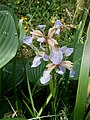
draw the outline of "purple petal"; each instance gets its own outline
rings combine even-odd
[[[48,70],[44,70],[43,75],[40,79],[40,81],[42,84],[46,84],[50,79],[50,71]]]
[[[59,35],[60,33],[60,29],[57,29],[55,33],[55,34]]]
[[[65,50],[65,54],[63,55],[67,56],[70,56],[72,53],[74,49],[72,48],[68,48]]]
[[[75,73],[76,72],[72,69],[71,68],[69,76],[72,77],[74,77]]]
[[[46,25],[38,25],[39,28],[43,30],[44,28],[45,30]]]
[[[44,61],[48,61],[49,60],[47,55],[44,53],[42,56],[42,57]]]
[[[59,49],[62,51],[63,54],[67,48],[68,47],[64,46]]]
[[[33,60],[33,63],[31,67],[36,67],[41,64],[41,60],[40,62],[41,57],[37,56],[35,56]]]
[[[26,38],[25,36],[23,42],[28,45],[32,44],[32,39],[34,39],[30,36],[26,36]]]
[[[63,25],[60,20],[56,20],[54,24],[54,26],[60,25],[58,26],[62,27]]]
[[[43,43],[41,42],[45,42],[45,38],[38,38],[37,41]]]
[[[59,66],[60,70],[57,70],[56,73],[63,75],[65,72],[66,70],[67,69],[61,66],[60,67]]]
[[[60,64],[61,60],[62,62],[63,57],[63,53],[59,50],[55,50],[55,51],[51,49],[50,52],[50,60],[54,63],[52,64],[57,64],[55,65]]]

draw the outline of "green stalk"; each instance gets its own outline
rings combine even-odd
[[[43,105],[39,111],[37,117],[41,117],[40,116],[42,113],[44,109],[47,105],[52,97],[52,93],[51,92]]]
[[[16,102],[17,98],[16,87],[16,55],[13,59],[13,64],[12,73],[14,86],[14,94],[15,106],[17,108]]]
[[[86,104],[87,92],[88,80],[90,65],[90,52],[89,54],[90,48],[90,25],[89,23],[87,34],[87,38],[85,42],[83,53],[81,65],[80,74],[79,78],[78,87],[76,101],[74,112],[74,115],[73,120],[78,120],[76,119],[80,120],[83,120],[84,119],[85,111]]]
[[[33,111],[35,118],[36,116],[36,114],[37,112],[35,108],[34,103],[32,96],[32,94],[29,82],[28,74],[27,70],[28,71],[26,67],[26,72],[27,82],[29,94],[30,98]]]

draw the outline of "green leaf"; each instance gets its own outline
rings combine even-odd
[[[83,120],[84,118],[85,109],[86,105],[87,90],[88,83],[88,79],[90,66],[90,52],[89,54],[90,48],[90,25],[89,23],[87,34],[87,38],[85,42],[83,53],[81,65],[80,72],[79,80],[77,94],[75,107],[74,111],[74,115],[73,120],[78,120],[76,119],[80,120]]]
[[[15,22],[16,28],[18,24],[18,19],[14,12],[13,13],[12,8],[11,10],[8,6],[4,5],[0,5],[0,11],[6,11],[4,10],[9,11],[13,18]]]
[[[25,35],[25,33],[24,28],[22,23],[24,22],[20,21],[19,20],[18,27],[18,31],[19,41],[19,45],[20,47],[23,43],[23,39]]]
[[[11,109],[9,103],[8,105],[8,101],[4,99],[0,99],[0,120],[1,120],[1,119],[4,115],[6,113]],[[6,106],[6,107],[5,108],[5,106]]]
[[[13,77],[13,73],[12,69],[13,69],[12,61],[9,63],[3,68],[4,76],[2,84],[3,93],[5,93],[13,89],[14,85]],[[21,84],[24,78],[24,67],[21,61],[19,59],[16,65],[16,86],[20,84],[20,82]]]
[[[28,71],[26,71],[29,79],[31,83],[36,84],[37,82],[39,86],[40,85],[40,81],[39,83],[40,78],[43,73],[43,71],[44,71],[46,66],[46,62],[45,62],[42,60],[40,65],[38,67],[32,68],[31,69],[32,61],[29,61],[26,66],[26,70]]]
[[[4,10],[2,11],[1,9],[0,14],[0,27],[1,25],[0,30],[0,68],[1,68],[5,65],[16,55],[18,42],[18,37],[16,28],[14,20],[12,16],[9,11]]]
[[[90,120],[90,112],[89,112],[86,117],[85,120]]]
[[[74,80],[78,80],[79,78],[80,69],[82,56],[83,50],[83,46],[85,46],[81,43],[76,43],[76,46],[74,52],[73,61],[74,65],[75,75],[72,79]]]

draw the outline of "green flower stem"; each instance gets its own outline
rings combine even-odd
[[[41,117],[39,116],[43,113],[42,112],[47,105],[51,99],[52,97],[52,93],[50,93],[44,104],[39,111],[37,117]]]
[[[35,53],[36,55],[40,52],[39,51],[32,43],[30,46]]]

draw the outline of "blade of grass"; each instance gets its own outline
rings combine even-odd
[[[89,71],[90,65],[90,52],[89,54],[90,48],[90,23],[88,29],[87,34],[87,38],[85,42],[83,53],[81,65],[80,74],[79,78],[78,87],[76,101],[74,112],[74,115],[73,120],[78,120],[76,119],[80,120],[83,120],[84,118],[85,109],[86,103],[87,92],[88,80]]]
[[[27,82],[29,94],[30,98],[33,111],[34,115],[35,118],[37,113],[37,112],[35,108],[34,103],[32,96],[31,88],[30,87],[28,75],[28,71],[26,67],[26,72]]]
[[[44,109],[47,105],[52,97],[52,93],[50,93],[42,107],[40,109],[38,113],[37,117],[41,117],[40,116],[42,113]]]
[[[23,101],[30,113],[31,113],[32,117],[35,117],[32,110],[31,109],[25,101],[23,99]]]

